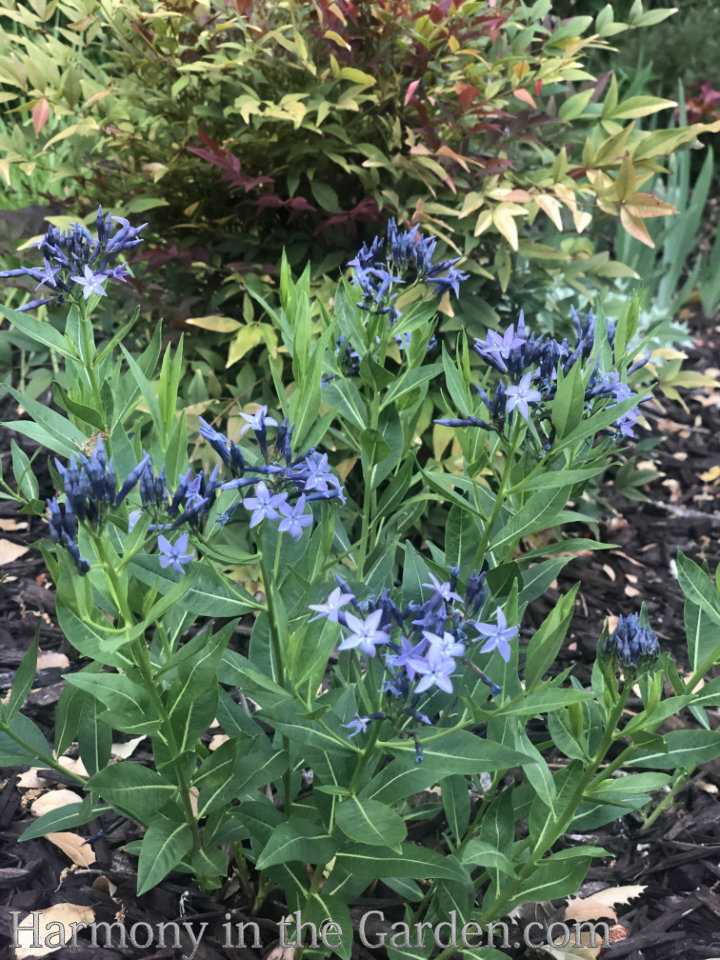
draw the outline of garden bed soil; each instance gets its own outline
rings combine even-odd
[[[567,643],[558,658],[558,670],[574,664],[580,678],[586,680],[604,618],[634,612],[643,600],[664,649],[672,653],[681,674],[687,672],[683,623],[683,599],[674,570],[674,556],[678,547],[698,562],[706,559],[712,573],[720,560],[720,481],[719,388],[694,391],[686,397],[687,409],[667,400],[644,407],[654,434],[666,438],[654,454],[661,476],[644,489],[648,502],[628,500],[606,482],[601,490],[611,507],[600,528],[603,541],[618,544],[615,549],[584,554],[569,563],[552,592],[533,605],[525,628],[530,631],[577,579],[582,585]],[[191,921],[208,923],[194,957],[198,960],[247,960],[268,954],[285,907],[270,897],[259,920],[263,937],[263,950],[222,946],[227,911],[234,923],[248,919],[239,881],[233,876],[216,896],[204,894],[175,874],[138,899],[134,861],[122,848],[139,834],[137,825],[119,818],[77,829],[85,838],[104,831],[90,843],[96,860],[89,868],[75,868],[62,852],[46,839],[16,842],[30,821],[29,800],[59,784],[59,775],[48,770],[48,786],[36,791],[17,784],[21,769],[5,769],[0,777],[0,956],[13,956],[9,948],[13,910],[23,915],[59,902],[91,906],[98,921],[122,918],[125,925]],[[641,885],[645,891],[616,912],[629,935],[600,954],[606,960],[709,960],[720,957],[720,757],[699,769],[679,794],[677,806],[663,813],[647,831],[639,832],[640,817],[631,814],[582,840],[611,850],[613,857],[593,867],[581,893],[625,885]],[[7,686],[39,627],[42,652],[67,656],[40,669],[25,711],[51,738],[55,705],[64,683],[61,677],[78,660],[54,620],[54,596],[39,554],[31,548],[13,558],[13,553],[47,534],[43,519],[19,516],[11,503],[0,502],[0,691]],[[193,953],[189,938],[179,950],[171,946],[92,948],[79,936],[79,948],[63,948],[51,954],[59,960],[113,960],[178,958]],[[687,367],[720,376],[720,326],[695,315],[690,321],[696,340]],[[402,919],[400,898],[378,885],[369,888],[357,910],[382,909],[391,919]],[[548,955],[512,947],[507,953],[518,960]],[[685,712],[668,722],[677,727],[695,724]],[[357,960],[385,956],[357,945]],[[7,432],[2,446],[6,477],[10,473]],[[711,726],[720,726],[719,710],[709,710]],[[141,743],[133,759],[151,761]]]

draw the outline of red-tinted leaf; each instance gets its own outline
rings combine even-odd
[[[519,100],[529,105],[534,108],[536,108],[536,104],[531,94],[526,90],[521,88],[514,91],[514,96]]]
[[[421,81],[419,79],[411,82],[408,87],[404,100],[404,106],[407,106],[412,99]]]
[[[43,97],[34,107],[32,111],[32,117],[36,138],[37,138],[49,119],[50,113],[50,108],[47,98]]]
[[[467,110],[470,105],[479,94],[480,92],[478,88],[470,84],[460,82],[455,85],[455,89],[460,105],[463,110]]]

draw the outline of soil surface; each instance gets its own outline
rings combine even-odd
[[[712,573],[720,560],[720,480],[720,387],[684,392],[685,406],[662,399],[644,407],[654,437],[663,438],[652,455],[659,476],[642,488],[646,501],[625,498],[609,480],[601,489],[609,508],[600,525],[600,540],[617,544],[615,549],[584,554],[570,562],[557,584],[558,596],[579,579],[582,585],[567,645],[557,661],[560,669],[575,663],[579,677],[587,676],[604,617],[635,612],[643,600],[663,647],[671,653],[682,676],[687,670],[683,624],[683,598],[673,567],[678,547],[696,561],[706,560]],[[63,785],[59,774],[47,770],[38,788],[18,780],[23,770],[12,768],[0,774],[0,957],[11,956],[12,910],[24,915],[57,903],[85,904],[95,911],[95,921],[121,918],[125,925],[191,921],[208,924],[194,957],[198,960],[248,960],[268,954],[284,905],[268,899],[261,919],[263,950],[224,947],[223,923],[249,920],[239,881],[233,876],[215,896],[205,895],[175,874],[140,899],[135,894],[135,861],[121,848],[140,834],[138,826],[119,817],[77,829],[83,837],[91,837],[95,862],[85,868],[73,867],[65,853],[44,838],[18,844],[18,837],[33,819],[28,808],[35,798]],[[631,814],[582,840],[611,850],[614,858],[596,862],[580,894],[629,884],[644,887],[639,896],[616,909],[628,935],[601,953],[601,960],[718,960],[720,951],[720,758],[701,767],[677,796],[678,805],[664,812],[647,830],[640,832],[641,817]],[[40,556],[30,545],[47,533],[44,519],[17,515],[13,504],[0,501],[0,694],[10,685],[16,669],[38,629],[44,658],[24,711],[52,738],[55,706],[64,683],[60,676],[79,661],[54,620],[54,596]],[[91,947],[80,934],[78,948],[63,948],[51,954],[59,960],[112,960],[178,958],[193,954],[189,938],[179,947]],[[720,377],[720,327],[696,315],[689,320],[696,339],[686,367]],[[396,920],[403,916],[398,896],[376,884],[367,891],[358,911],[382,909]],[[555,600],[551,591],[529,610],[528,630],[546,614]],[[1,450],[5,476],[11,475],[8,433],[3,433]],[[507,953],[518,960],[549,955],[512,947]],[[686,712],[671,721],[674,726],[695,725],[693,718]],[[357,960],[385,955],[358,947]],[[140,762],[151,759],[141,744],[132,757]],[[709,710],[711,726],[720,727],[720,711]],[[13,559],[13,546],[26,549]],[[31,443],[18,441],[30,453]]]

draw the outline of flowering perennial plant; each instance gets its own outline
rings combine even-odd
[[[107,297],[103,284],[109,279],[125,282],[132,272],[127,263],[117,263],[118,256],[143,242],[138,233],[148,224],[132,227],[127,219],[104,214],[100,206],[96,219],[97,234],[94,238],[82,224],[76,223],[64,232],[51,225],[45,236],[37,245],[43,257],[43,268],[25,267],[0,272],[0,279],[26,276],[38,282],[35,290],[45,286],[52,291],[52,295],[30,301],[18,309],[24,311],[48,304],[62,305],[66,298],[76,297],[81,292],[86,301],[93,293]],[[120,229],[113,233],[115,224],[120,224]]]
[[[28,457],[14,444],[12,462],[18,493],[2,481],[2,494],[38,515],[48,508],[50,540],[39,545],[57,588],[57,622],[86,664],[65,676],[53,746],[21,709],[36,671],[37,642],[29,649],[0,713],[0,763],[61,769],[85,799],[36,819],[23,836],[35,837],[123,814],[141,824],[142,837],[125,848],[138,856],[138,889],[142,894],[175,869],[209,892],[222,886],[234,862],[243,911],[261,917],[268,895],[319,926],[329,914],[347,932],[335,954],[351,960],[351,908],[371,882],[403,895],[408,923],[494,922],[524,900],[575,893],[600,848],[557,843],[569,832],[587,832],[632,810],[658,817],[695,765],[718,755],[720,740],[702,711],[720,703],[720,678],[699,684],[720,659],[718,583],[680,552],[676,569],[686,600],[690,677],[685,681],[660,647],[643,609],[602,637],[587,686],[553,668],[573,616],[577,589],[560,598],[535,632],[524,629],[526,609],[555,580],[574,550],[605,547],[584,537],[523,552],[528,535],[588,518],[570,509],[589,480],[606,470],[614,438],[632,439],[640,394],[627,382],[640,368],[627,349],[636,329],[629,314],[614,327],[576,319],[576,345],[528,332],[523,321],[474,344],[477,355],[501,378],[492,399],[480,388],[487,419],[475,416],[468,344],[442,344],[442,361],[429,360],[426,348],[437,326],[432,303],[415,301],[399,317],[393,286],[405,280],[456,293],[463,278],[452,261],[432,264],[435,241],[390,225],[384,262],[379,239],[357,256],[358,307],[343,283],[318,332],[306,287],[281,269],[282,312],[274,316],[294,375],[292,389],[272,366],[276,397],[241,415],[242,444],[200,417],[201,463],[184,419],[198,414],[181,394],[182,344],[167,348],[158,372],[160,329],[136,358],[115,339],[99,350],[92,318],[95,299],[75,296],[64,331],[17,311],[3,310],[15,329],[52,349],[64,367],[55,393],[61,413],[9,388],[30,418],[10,425],[53,452],[62,493],[44,503]],[[112,238],[106,217],[95,248],[80,228],[55,240],[85,292],[119,246],[138,240],[128,225]],[[152,761],[110,759],[115,731],[150,738]],[[323,388],[323,368],[339,339],[358,354],[356,379],[337,368]],[[447,425],[479,427],[451,434],[464,455],[445,458],[433,441]],[[690,706],[701,727],[658,733],[670,713]],[[68,772],[60,760],[75,741],[88,775]],[[432,425],[435,410],[449,399],[464,416]],[[226,737],[216,750],[207,731],[217,721]],[[632,688],[639,693],[630,720],[624,707]],[[409,955],[429,958],[430,943]],[[390,960],[408,958],[401,943]],[[669,789],[652,811],[654,793]]]

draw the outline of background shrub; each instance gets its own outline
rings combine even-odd
[[[640,130],[642,120],[675,103],[648,95],[625,97],[614,76],[589,73],[586,58],[628,29],[659,23],[670,11],[645,11],[635,2],[625,23],[615,22],[612,7],[562,22],[550,0],[527,4],[501,0],[493,6],[466,0],[426,5],[412,2],[256,4],[175,3],[151,8],[125,0],[101,8],[64,0],[56,6],[5,0],[0,14],[10,25],[0,52],[1,96],[12,112],[0,145],[4,176],[13,187],[51,165],[71,210],[82,212],[101,201],[147,217],[163,249],[150,252],[151,273],[164,266],[165,283],[142,285],[145,299],[177,320],[207,314],[259,319],[247,289],[248,274],[272,277],[284,247],[291,265],[312,258],[313,276],[334,275],[361,238],[370,236],[389,215],[422,223],[465,260],[473,276],[472,294],[458,321],[478,334],[502,312],[515,314],[518,307],[555,309],[549,286],[587,294],[632,271],[587,237],[597,218],[620,218],[624,228],[648,243],[643,221],[671,210],[641,189],[670,151],[693,140],[701,128]],[[181,275],[183,296],[171,295]]]

